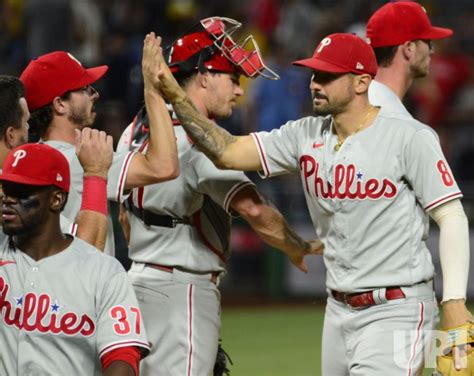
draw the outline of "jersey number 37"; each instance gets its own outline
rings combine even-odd
[[[115,321],[114,326],[113,324],[114,332],[118,335],[127,335],[131,333],[140,334],[140,312],[139,308],[135,307],[130,307],[128,312],[126,308],[122,306],[114,306],[110,311],[110,315]]]

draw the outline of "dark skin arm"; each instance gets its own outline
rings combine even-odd
[[[123,361],[115,361],[110,364],[110,365],[105,371],[103,374],[105,376],[135,376],[135,373],[132,367],[127,363]]]

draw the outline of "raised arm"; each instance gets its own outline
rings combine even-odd
[[[248,171],[257,171],[261,169],[261,164],[256,145],[251,136],[234,136],[200,113],[189,98],[186,93],[179,85],[164,61],[161,50],[159,56],[161,69],[159,74],[161,87],[161,91],[166,100],[172,104],[175,111],[180,120],[183,127],[199,149],[209,157],[217,167],[224,169],[230,169]]]
[[[106,190],[107,174],[112,162],[113,146],[112,137],[101,131],[84,128],[82,131],[76,130],[76,153],[84,171],[82,204],[81,209],[76,217],[75,222],[78,226],[76,236],[87,242],[102,251],[104,250],[107,233],[107,195]]]
[[[149,118],[150,132],[149,143],[145,154],[138,154],[134,156],[127,174],[125,185],[125,189],[129,189],[146,185],[174,179],[179,175],[179,165],[176,146],[175,136],[170,116],[163,99],[158,89],[159,83],[158,73],[159,73],[161,50],[161,37],[155,37],[155,33],[148,33],[144,41],[142,64],[142,68],[144,83],[144,95],[147,112]]]
[[[273,247],[278,249],[288,256],[291,262],[297,267],[304,272],[308,271],[307,267],[304,261],[304,257],[311,254],[322,254],[324,247],[319,240],[304,241],[289,225],[283,216],[281,212],[264,199],[256,190],[253,186],[248,186],[243,188],[236,194],[231,203],[232,209],[238,213],[241,217],[247,221],[252,228],[260,237],[264,242]]]

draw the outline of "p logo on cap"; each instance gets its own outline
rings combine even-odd
[[[47,186],[52,185],[60,188],[69,193],[70,181],[70,176],[69,163],[62,153],[55,149],[45,144],[25,144],[12,150],[5,160],[2,172],[0,176],[0,181],[4,181],[33,186]]]
[[[24,158],[26,155],[26,151],[22,149],[20,150],[18,150],[13,154],[14,158],[15,158],[13,164],[12,162],[12,167],[16,167],[20,159]]]
[[[335,33],[324,38],[317,46],[311,58],[306,59],[293,62],[293,64],[303,66],[318,71],[333,73],[343,73],[368,74],[374,77],[377,71],[377,62],[372,48],[363,40],[359,37],[353,34],[343,33]]]
[[[317,47],[317,52],[320,53],[323,49],[325,47],[331,44],[331,38],[327,37],[320,42],[318,49]]]

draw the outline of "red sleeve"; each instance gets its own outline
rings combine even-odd
[[[102,369],[103,373],[110,366],[112,362],[117,361],[123,361],[129,364],[133,368],[135,376],[139,376],[139,362],[141,358],[140,352],[138,348],[133,346],[129,346],[115,349],[103,355],[101,359]]]

